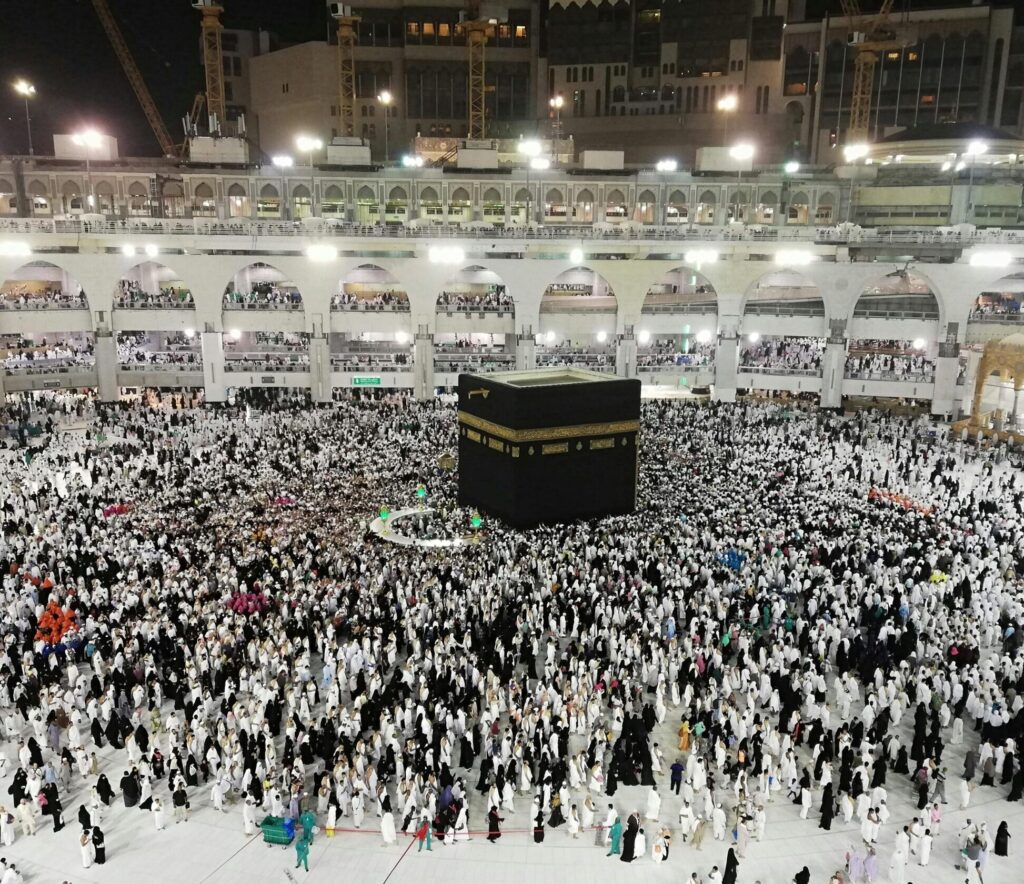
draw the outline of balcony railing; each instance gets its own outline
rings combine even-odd
[[[860,371],[856,372],[848,371],[844,372],[844,379],[851,380],[876,381],[894,381],[910,383],[934,383],[934,370],[926,372],[873,371]]]
[[[747,374],[793,376],[822,377],[822,370],[820,367],[814,368],[804,368],[780,366],[763,366],[741,365],[738,368],[738,373]]]
[[[435,225],[408,227],[400,224],[364,225],[323,221],[318,224],[244,219],[235,221],[134,219],[111,221],[83,221],[76,219],[11,218],[0,220],[0,232],[31,233],[174,235],[232,236],[353,237],[400,239],[463,239],[520,240],[581,239],[619,241],[656,240],[688,242],[695,241],[752,241],[775,242],[793,241],[848,244],[906,244],[964,246],[982,243],[1024,244],[1024,231],[986,230],[962,233],[913,228],[883,230],[791,225],[738,228],[710,225],[625,225],[618,227],[561,224],[526,228]]]

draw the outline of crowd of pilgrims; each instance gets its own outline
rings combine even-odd
[[[740,369],[750,368],[813,370],[820,369],[825,346],[825,338],[795,337],[766,337],[753,340],[749,339],[745,340],[740,350]]]
[[[454,504],[454,476],[436,462],[456,441],[456,412],[450,400],[350,399],[322,409],[290,397],[184,409],[50,397],[42,404],[11,396],[0,425],[43,419],[53,435],[45,449],[0,449],[0,569],[3,597],[0,712],[7,753],[0,757],[0,844],[6,849],[40,829],[43,815],[58,832],[72,816],[85,865],[106,860],[105,818],[114,802],[149,812],[157,829],[209,807],[241,813],[240,832],[253,836],[261,819],[314,813],[321,830],[370,829],[392,844],[402,831],[424,843],[500,838],[502,821],[515,812],[537,842],[557,831],[587,836],[618,860],[672,861],[690,881],[732,884],[753,840],[764,838],[770,808],[791,800],[827,830],[841,818],[859,845],[834,858],[835,880],[872,881],[884,850],[891,881],[905,884],[907,863],[927,863],[933,847],[979,876],[990,854],[1007,854],[1007,826],[941,826],[946,799],[965,809],[976,794],[1017,802],[1024,791],[1018,748],[1024,717],[1020,574],[1024,483],[1012,453],[983,451],[917,421],[862,412],[851,418],[758,404],[704,405],[662,400],[643,404],[638,508],[634,515],[516,532],[487,521],[478,540],[455,551],[393,546],[367,531],[380,505],[409,506],[422,483],[432,504]],[[919,815],[891,837],[887,789],[913,791]],[[935,508],[926,514],[867,494],[872,486],[919,498]],[[706,832],[731,845],[719,865],[697,852]],[[794,881],[806,884],[810,871],[794,856]],[[88,430],[57,431],[64,420],[86,423]]]
[[[2,369],[11,372],[27,372],[52,370],[60,367],[78,365],[93,365],[95,361],[94,344],[91,335],[47,335],[36,338],[25,338],[16,334],[0,335],[0,349]]]

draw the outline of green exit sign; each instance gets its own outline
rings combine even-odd
[[[353,386],[368,386],[377,387],[381,386],[382,380],[380,376],[357,376],[352,379]]]

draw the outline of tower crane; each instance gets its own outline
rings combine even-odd
[[[482,139],[486,137],[486,93],[491,90],[486,86],[485,49],[487,39],[494,36],[497,22],[502,18],[507,18],[507,10],[485,0],[469,0],[463,24],[465,28],[469,57],[468,98],[469,119],[468,124],[468,138],[473,139]]]
[[[202,42],[206,92],[206,108],[211,121],[210,126],[211,131],[216,131],[226,120],[226,109],[221,35],[223,28],[219,19],[224,10],[217,0],[196,0],[191,5],[202,14]]]
[[[179,157],[179,150],[175,145],[158,111],[151,95],[128,47],[106,0],[92,0],[92,4],[129,82],[139,102],[164,155],[168,157]]]
[[[846,143],[850,144],[866,142],[870,133],[870,119],[875,68],[879,58],[878,53],[893,49],[902,48],[903,44],[890,26],[890,18],[895,0],[883,0],[878,14],[865,16],[862,12],[860,0],[841,0],[841,4],[850,26],[849,44],[856,52],[851,103],[850,121],[847,128]]]
[[[355,63],[354,54],[356,38],[356,27],[361,18],[353,14],[350,4],[331,3],[328,10],[337,23],[337,62],[339,101],[340,133],[344,136],[352,136],[355,132]]]

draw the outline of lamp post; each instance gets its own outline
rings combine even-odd
[[[560,93],[549,99],[549,107],[553,109],[555,113],[555,117],[552,129],[552,139],[557,142],[561,139],[561,121],[560,116],[561,110],[564,105],[564,98]]]
[[[389,160],[389,133],[390,107],[393,101],[393,96],[388,90],[384,90],[378,95],[378,99],[384,109],[385,119],[385,156],[384,160],[386,165]]]
[[[542,149],[541,143],[537,139],[520,140],[517,146],[517,151],[526,158],[526,184],[527,194],[526,223],[528,227],[533,221],[531,213],[532,203],[532,193],[530,189],[530,172],[533,165],[534,161],[540,159],[539,155]]]
[[[36,90],[33,85],[24,80],[20,80],[14,84],[15,91],[23,98],[24,102],[26,123],[28,139],[28,152],[30,156],[34,155],[32,136],[31,121],[29,105],[29,99],[35,96]]]
[[[755,153],[755,149],[753,145],[748,143],[740,143],[732,147],[729,152],[731,157],[739,163],[752,159]],[[738,182],[737,199],[734,209],[734,220],[739,221],[739,214],[740,202],[742,195],[740,191],[742,179],[742,165],[739,165],[737,172],[738,176]]]
[[[323,148],[323,142],[318,138],[301,135],[296,138],[296,144],[299,151],[307,154],[309,159],[310,173],[310,212],[311,216],[315,216],[315,182],[314,175],[315,171],[313,159],[313,154]]]
[[[90,153],[102,144],[102,135],[94,129],[87,129],[73,135],[72,140],[75,145],[84,148],[85,152],[86,167],[88,190],[87,203],[90,210],[95,208],[95,198],[91,174]]]
[[[988,145],[984,142],[975,140],[969,143],[964,155],[970,158],[969,169],[969,183],[967,205],[968,215],[967,222],[971,223],[974,216],[973,199],[973,183],[975,163],[975,158],[986,153],[988,149]]]
[[[723,142],[728,142],[729,124],[730,115],[738,109],[739,101],[736,93],[729,93],[717,101],[716,106],[717,110],[723,113],[724,122],[723,137]]]

